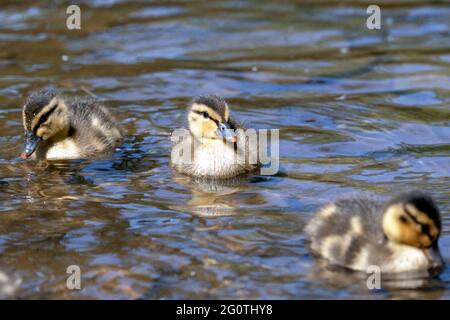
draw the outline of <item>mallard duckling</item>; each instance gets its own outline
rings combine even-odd
[[[208,178],[227,179],[255,171],[258,167],[257,163],[252,164],[251,161],[244,161],[246,156],[248,160],[248,148],[252,148],[247,142],[244,131],[244,127],[233,120],[230,116],[229,106],[223,98],[215,95],[198,96],[189,104],[188,115],[189,133],[179,142],[173,147],[171,158],[171,164],[178,172],[195,177]],[[184,154],[178,151],[182,149],[191,151],[187,161],[183,158]]]
[[[441,223],[439,210],[430,196],[418,191],[413,191],[394,198],[386,204],[381,204],[368,197],[357,197],[339,200],[322,208],[306,227],[306,232],[310,238],[311,249],[316,253],[327,259],[331,264],[346,267],[353,270],[366,271],[370,265],[377,265],[383,273],[392,273],[438,270],[444,265],[438,246],[438,240],[441,230]]]
[[[91,98],[77,99],[64,98],[55,91],[51,90],[42,90],[33,93],[29,96],[23,108],[23,121],[25,132],[25,146],[21,157],[25,159],[30,158],[40,160],[76,159],[101,158],[112,153],[122,143],[122,134],[116,122],[107,109],[97,101]]]

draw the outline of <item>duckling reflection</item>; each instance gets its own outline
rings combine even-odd
[[[366,271],[368,267],[373,265],[378,266],[383,273],[402,273],[406,276],[410,273],[426,275],[432,275],[440,271],[444,264],[438,246],[438,239],[441,232],[441,222],[439,210],[430,196],[420,191],[413,191],[394,198],[386,204],[381,204],[373,199],[366,197],[357,197],[339,200],[322,208],[306,227],[306,232],[310,238],[312,251],[326,259],[331,265],[335,265],[358,271]]]
[[[21,157],[25,159],[30,158],[40,160],[75,159],[81,159],[105,157],[113,153],[116,147],[122,143],[122,133],[115,120],[108,110],[97,101],[91,98],[79,99],[63,97],[53,90],[42,90],[33,93],[29,96],[23,108],[23,123],[25,131],[26,143]]]
[[[89,164],[85,161],[55,161],[49,162],[43,161],[35,163],[25,162],[15,159],[9,164],[0,168],[1,172],[7,179],[7,188],[3,188],[0,199],[4,202],[4,206],[8,206],[8,201],[20,206],[21,211],[33,210],[37,207],[49,211],[65,211],[74,200],[87,197],[91,189],[100,187],[95,184],[88,174],[80,172]],[[22,194],[24,199],[17,204],[17,197],[12,195]],[[89,189],[85,187],[89,185]]]
[[[346,268],[330,265],[326,259],[318,258],[311,264],[306,272],[306,276],[308,281],[321,288],[325,286],[330,288],[330,290],[353,290],[358,291],[360,299],[373,298],[372,294],[382,292],[388,292],[394,298],[423,298],[426,289],[428,298],[433,299],[439,299],[446,292],[440,280],[433,277],[423,276],[413,272],[384,274],[380,277],[379,288],[373,287],[368,288],[368,280],[373,286],[373,282],[368,279],[372,273],[360,272],[354,272]],[[368,294],[367,298],[364,294]]]
[[[87,194],[87,190],[86,185],[94,185],[89,179],[83,176],[80,172],[87,164],[81,163],[71,163],[67,161],[60,161],[56,162],[39,162],[36,166],[28,165],[25,181],[25,188],[21,191],[26,190],[27,194],[27,201],[22,205],[27,206],[31,206],[30,210],[37,206],[50,211],[64,211],[69,209],[69,205]],[[74,194],[74,188],[82,193]],[[77,186],[85,186],[82,188]]]
[[[239,203],[234,197],[246,188],[251,178],[247,176],[236,177],[232,179],[221,180],[198,178],[194,178],[180,175],[176,175],[174,180],[178,183],[191,190],[192,197],[187,203],[187,205],[180,208],[176,208],[177,210],[186,211],[196,216],[209,217],[215,217],[239,214]]]

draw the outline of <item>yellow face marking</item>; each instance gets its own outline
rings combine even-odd
[[[215,136],[214,132],[217,130],[217,126],[216,123],[210,120],[206,120],[208,121],[203,122],[202,127],[202,136],[205,137],[215,137]]]
[[[38,114],[34,116],[31,122],[31,126],[30,129],[33,130],[38,123],[42,116],[52,109],[57,103],[57,99],[56,97],[52,99],[49,104],[42,109]]]
[[[204,117],[195,113],[191,112],[189,116],[189,126],[190,130],[194,135],[196,137],[200,139],[203,138],[214,138],[215,136],[215,130],[217,129],[217,125],[212,120],[203,118]]]
[[[44,107],[42,111],[36,116],[33,119],[31,130],[38,124],[40,119],[44,114],[57,105],[58,105],[57,109],[53,112],[45,123],[40,125],[36,133],[37,136],[45,140],[53,137],[64,138],[67,136],[69,129],[69,122],[68,111],[67,107],[63,101],[59,100],[54,100],[58,98],[54,98],[48,105]]]
[[[410,204],[408,204],[405,206],[408,211],[409,212],[414,216],[417,221],[424,225],[428,225],[429,227],[429,232],[432,237],[435,238],[439,235],[439,230],[433,220],[425,213],[419,210],[414,206]]]
[[[189,122],[189,127],[194,136],[200,139],[217,139],[216,131],[218,127],[215,121],[222,121],[222,119],[218,113],[209,107],[202,104],[194,104],[188,118]],[[202,112],[207,112],[210,118],[206,118],[202,116]]]
[[[412,205],[408,204],[405,207],[412,216],[409,216],[404,209],[404,205],[400,203],[389,206],[383,217],[383,229],[386,235],[390,240],[398,243],[405,244],[420,248],[427,248],[436,240],[439,234],[439,230],[433,221],[424,213],[420,211]],[[431,239],[422,230],[421,224],[427,226]],[[419,223],[413,220],[416,219]]]
[[[41,137],[42,137],[48,133],[48,131],[46,127],[45,126],[41,126],[37,131],[36,136]]]

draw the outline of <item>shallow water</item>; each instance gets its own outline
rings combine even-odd
[[[63,1],[0,1],[0,271],[21,282],[12,297],[23,298],[177,299],[182,298],[423,298],[450,299],[450,270],[448,266],[437,279],[403,282],[372,293],[361,276],[327,268],[309,254],[303,228],[313,212],[323,203],[347,193],[364,192],[386,199],[393,193],[415,187],[432,192],[444,216],[440,247],[446,261],[450,263],[450,38],[450,7],[432,1],[392,1],[382,8],[382,31],[366,30],[366,4],[354,1],[309,1],[299,5],[292,1],[153,2],[82,0],[82,31],[68,31],[65,27],[65,9]],[[171,130],[183,126],[186,104],[194,95],[214,92],[227,98],[235,117],[256,128],[280,128],[281,174],[218,188],[214,191],[173,174],[168,167]],[[127,140],[111,161],[81,161],[54,163],[43,167],[17,159],[22,143],[21,106],[29,92],[52,84],[70,96],[93,92],[109,106],[127,131]],[[66,290],[67,266],[79,265],[82,272],[82,291]]]

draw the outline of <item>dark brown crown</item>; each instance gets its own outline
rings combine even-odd
[[[57,91],[52,89],[44,89],[31,93],[27,99],[23,108],[24,112],[24,119],[27,128],[29,129],[30,124],[32,120],[45,106],[49,104],[52,99],[58,95]]]
[[[439,209],[430,195],[424,192],[420,191],[411,191],[409,192],[403,193],[399,195],[390,201],[388,205],[397,203],[410,204],[419,210],[427,215],[435,224],[440,231],[441,227],[441,221]]]

